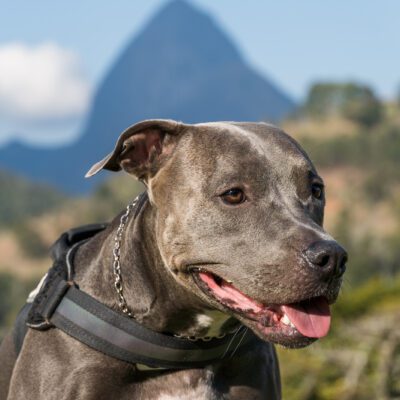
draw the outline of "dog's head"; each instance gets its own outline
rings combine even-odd
[[[234,316],[263,339],[293,347],[303,346],[327,334],[330,323],[329,307],[337,298],[347,258],[345,250],[322,229],[325,200],[323,183],[307,155],[295,141],[276,127],[262,123],[242,123],[224,122],[189,125],[167,120],[148,120],[134,125],[122,133],[113,152],[91,168],[86,176],[91,176],[103,168],[115,171],[123,169],[140,179],[147,185],[150,200],[157,213],[156,231],[159,249],[165,265],[177,281],[214,308]]]

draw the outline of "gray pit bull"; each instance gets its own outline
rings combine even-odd
[[[11,336],[5,338],[0,349],[0,398],[9,400],[86,399],[194,400],[199,399],[281,399],[278,364],[272,343],[292,348],[304,347],[327,334],[330,323],[329,306],[337,299],[347,258],[346,251],[322,229],[325,199],[323,182],[305,152],[292,138],[276,127],[263,123],[214,122],[191,125],[169,120],[146,120],[130,127],[120,137],[113,152],[90,169],[88,177],[104,169],[115,171],[123,170],[144,182],[149,197],[137,217],[128,219],[121,245],[121,258],[125,299],[136,321],[154,331],[199,338],[222,335],[246,327],[256,335],[248,351],[200,369],[168,370],[145,370],[95,351],[57,329],[40,332],[29,328],[20,354],[16,358]],[[112,269],[114,238],[119,222],[119,216],[103,231],[80,247],[75,256],[76,281],[82,289],[112,309],[119,310]]]

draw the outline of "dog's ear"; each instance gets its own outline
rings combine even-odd
[[[142,180],[154,175],[165,158],[172,153],[177,138],[187,125],[171,120],[145,120],[129,127],[120,135],[113,152],[108,155],[103,159],[92,166],[84,177],[90,177],[94,175],[102,169],[113,171],[118,171],[122,169]]]

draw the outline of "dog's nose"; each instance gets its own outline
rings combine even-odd
[[[332,277],[330,276],[338,277],[342,276],[346,269],[347,253],[336,241],[318,241],[309,246],[304,253],[306,259],[311,267],[319,269],[326,276]]]

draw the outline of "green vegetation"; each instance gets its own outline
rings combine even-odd
[[[15,237],[18,242],[19,246],[23,252],[25,256],[34,258],[38,258],[45,257],[48,253],[48,247],[43,241],[36,231],[27,223],[21,222],[16,224],[12,227]]]
[[[336,230],[333,234],[345,247],[349,253],[350,257],[346,274],[346,280],[352,285],[358,285],[371,279],[380,278],[390,278],[400,273],[400,232],[396,231],[382,238],[377,236],[375,232],[366,232],[359,238],[355,238],[351,233],[352,223],[350,209],[345,209],[338,218]],[[397,217],[398,224],[400,220],[400,213]]]
[[[370,279],[363,284],[357,287],[349,288],[345,287],[339,301],[334,307],[335,318],[344,323],[363,316],[369,312],[381,312],[386,309],[394,309],[400,306],[400,274],[389,278],[376,277]]]
[[[24,280],[16,277],[10,273],[1,272],[0,275],[0,339],[4,335],[7,328],[8,327],[12,326],[14,320],[18,312],[23,305],[30,291],[37,285],[38,279],[30,280]]]
[[[94,192],[89,200],[90,206],[89,214],[92,221],[107,221],[114,217],[130,203],[140,193],[145,190],[144,186],[129,175],[121,174],[101,184]]]
[[[360,168],[367,168],[371,171],[389,172],[390,177],[399,170],[398,165],[400,161],[400,126],[388,124],[382,124],[375,128],[373,133],[367,134],[364,130],[360,130],[352,136],[339,136],[326,139],[320,138],[316,139],[306,138],[300,142],[306,148],[314,162],[320,167],[325,167],[352,166]]]
[[[36,216],[61,205],[67,197],[56,190],[44,184],[35,184],[7,172],[0,170],[0,226],[9,225],[25,219],[32,216]]]
[[[314,118],[321,118],[330,115],[341,115],[365,127],[371,127],[378,123],[382,119],[383,113],[383,107],[372,90],[367,86],[349,82],[351,83],[318,83],[312,86],[309,92],[305,103],[301,112]]]
[[[129,176],[120,175],[99,185],[90,197],[73,199],[64,199],[60,205],[54,210],[48,209],[46,215],[52,216],[52,220],[45,224],[39,217],[32,218],[16,219],[6,227],[12,233],[23,256],[32,260],[42,259],[48,255],[50,246],[62,232],[75,226],[92,223],[109,221],[113,218],[131,202],[138,194],[144,190],[143,185],[139,183]],[[44,229],[54,233],[49,237],[50,241],[44,238]],[[66,223],[61,221],[65,219]]]
[[[400,369],[400,336],[397,329],[400,319],[400,276],[392,280],[374,279],[360,286],[349,289],[345,287],[344,292],[333,310],[333,326],[328,337],[302,350],[289,350],[279,349],[280,361],[283,378],[283,388],[284,400],[315,400],[350,399],[369,400],[398,398],[400,391],[398,376]]]

